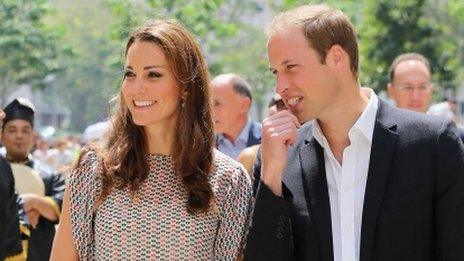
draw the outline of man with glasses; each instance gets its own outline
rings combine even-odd
[[[431,81],[431,74],[430,63],[423,55],[416,53],[404,53],[396,57],[390,67],[389,74],[390,81],[387,86],[387,89],[390,97],[396,102],[396,106],[400,108],[414,111],[424,113],[428,111],[432,96],[434,87]],[[464,141],[464,129],[458,129],[462,140]]]
[[[431,74],[430,65],[427,59],[423,55],[416,53],[405,53],[396,57],[391,65],[389,73],[390,81],[387,86],[387,88],[389,95],[396,103],[397,107],[423,113],[427,111],[432,97],[433,89],[433,83],[431,83]]]

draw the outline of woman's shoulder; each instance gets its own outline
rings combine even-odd
[[[70,179],[70,184],[74,181],[79,181],[83,182],[92,180],[96,180],[99,176],[102,166],[102,159],[95,150],[91,149],[83,149],[80,154],[79,159],[76,165],[71,172],[69,177]]]
[[[249,177],[247,173],[242,164],[234,160],[228,156],[219,151],[214,148],[213,156],[214,154],[214,166],[213,175],[212,179],[217,183],[225,185],[240,184],[250,184],[251,182]]]

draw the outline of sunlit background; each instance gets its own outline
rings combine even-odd
[[[150,18],[167,17],[180,20],[198,37],[208,61],[211,76],[221,73],[234,72],[244,76],[251,83],[254,101],[252,117],[258,120],[262,119],[264,108],[272,95],[274,84],[267,65],[265,27],[275,13],[309,1],[224,0],[163,0],[135,0],[131,1],[115,0],[0,0],[0,97],[3,106],[18,96],[28,96],[37,107],[36,127],[42,136],[50,138],[76,133],[81,134],[89,125],[106,120],[109,100],[117,91],[120,83],[124,43],[131,29]],[[335,7],[342,9],[351,19],[357,29],[360,45],[361,85],[373,87],[383,98],[388,76],[388,68],[394,57],[400,53],[414,51],[424,54],[431,62],[435,86],[434,103],[441,102],[444,98],[457,101],[457,121],[462,123],[461,119],[464,113],[464,0],[364,0],[360,1],[324,1]],[[98,125],[92,130],[98,133]]]

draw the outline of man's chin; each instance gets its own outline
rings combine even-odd
[[[422,107],[418,106],[409,106],[408,108],[409,110],[421,113],[425,113],[425,111]]]

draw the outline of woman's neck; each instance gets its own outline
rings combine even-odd
[[[171,155],[172,150],[174,145],[175,128],[161,128],[146,126],[144,128],[146,134],[148,145],[148,152],[151,154],[156,154]]]

